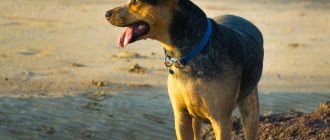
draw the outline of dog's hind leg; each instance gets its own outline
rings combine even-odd
[[[194,136],[194,140],[201,140],[201,124],[200,120],[199,120],[196,118],[192,118],[192,124]]]
[[[252,90],[250,94],[238,105],[241,116],[241,122],[242,122],[246,140],[253,140],[257,139],[258,128],[259,116],[259,105],[258,92],[257,87],[253,90]]]

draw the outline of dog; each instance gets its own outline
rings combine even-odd
[[[174,114],[176,135],[178,140],[196,140],[201,139],[200,131],[202,122],[210,122],[212,126],[217,140],[227,140],[231,139],[232,122],[231,118],[233,110],[238,107],[241,115],[245,139],[250,140],[256,139],[258,129],[259,113],[259,103],[257,86],[262,74],[263,64],[263,36],[257,27],[250,22],[238,16],[230,15],[225,15],[210,19],[206,15],[199,7],[189,0],[129,0],[126,4],[108,11],[105,13],[106,18],[112,25],[120,27],[126,27],[124,31],[120,36],[118,40],[120,46],[125,47],[129,44],[139,40],[150,38],[159,41],[162,45],[165,51],[165,64],[168,68],[170,74],[168,76],[168,91]]]

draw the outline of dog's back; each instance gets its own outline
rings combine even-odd
[[[249,43],[253,43],[258,46],[262,49],[263,43],[263,38],[261,33],[257,27],[247,20],[241,17],[232,15],[225,15],[214,18],[214,19],[218,24],[226,26],[234,30],[240,34],[241,35],[247,37],[242,39],[248,39],[244,41],[251,41],[253,40],[255,42],[251,42]],[[250,39],[252,40],[249,40]]]
[[[219,24],[220,28],[223,26],[227,27],[233,31],[237,33],[238,36],[241,40],[242,45],[241,46],[243,50],[243,54],[238,54],[243,56],[242,71],[242,80],[241,84],[240,95],[237,101],[244,99],[250,92],[252,90],[256,87],[261,77],[262,70],[263,66],[263,38],[261,33],[258,28],[248,21],[243,18],[237,16],[231,15],[225,15],[214,18],[215,21]],[[235,35],[234,33],[230,35]]]

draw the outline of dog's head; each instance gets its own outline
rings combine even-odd
[[[112,25],[122,27],[127,27],[124,31],[119,37],[118,41],[120,46],[123,47],[127,46],[127,44],[135,42],[135,41],[148,38],[160,40],[168,39],[168,28],[171,23],[173,10],[176,6],[177,0],[129,0],[125,5],[115,8],[106,12],[106,18]]]

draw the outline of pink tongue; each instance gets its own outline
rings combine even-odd
[[[134,31],[133,27],[127,27],[125,31],[122,33],[118,39],[118,41],[119,45],[123,48],[127,46],[127,44],[129,44],[133,36],[134,32]]]

